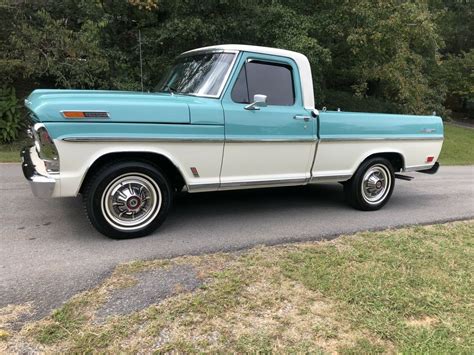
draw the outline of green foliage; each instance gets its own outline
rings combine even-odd
[[[338,6],[327,2],[317,3],[313,11],[318,13],[318,19],[323,25],[315,27],[316,37],[323,40],[322,45],[328,48],[333,56],[333,62],[328,71],[333,81],[326,80],[328,88],[345,91],[352,90],[355,97],[374,97],[397,104],[402,112],[423,114],[435,110],[439,112],[444,95],[444,86],[435,84],[430,80],[436,65],[437,50],[442,44],[442,40],[436,31],[436,27],[426,6],[419,2],[380,1],[376,2],[365,0],[356,2],[351,6]]]
[[[474,14],[474,3],[470,0],[429,0],[430,10],[434,14],[436,23],[439,28],[438,32],[442,34],[445,42],[445,48],[441,49],[443,54],[457,54],[468,51],[474,47],[474,24],[473,18]]]
[[[440,74],[446,85],[451,99],[456,105],[464,111],[474,114],[474,107],[472,107],[468,107],[470,101],[473,106],[474,106],[474,49],[472,49],[468,52],[463,52],[458,55],[448,55],[446,59],[442,64]]]
[[[0,91],[0,143],[8,143],[13,141],[18,138],[18,134],[23,125],[22,124],[20,112],[20,106],[17,99],[14,88],[2,88]]]
[[[471,1],[427,0],[414,2],[401,0],[338,2],[327,0],[304,2],[293,0],[186,0],[65,0],[60,2],[53,0],[3,0],[0,13],[0,73],[7,84],[12,83],[21,97],[37,87],[78,88],[136,90],[140,89],[140,75],[138,33],[142,38],[144,84],[146,90],[152,90],[177,54],[201,46],[225,43],[236,43],[272,46],[298,51],[307,55],[312,66],[316,102],[361,111],[375,111],[426,114],[435,111],[445,115],[449,109],[468,115],[470,102],[474,102],[472,71],[473,51],[473,7]]]
[[[109,67],[104,55],[104,50],[99,47],[99,30],[104,26],[103,22],[95,22],[85,19],[75,30],[68,28],[67,19],[55,19],[43,8],[32,14],[29,21],[21,21],[17,29],[11,36],[11,42],[15,49],[13,55],[21,59],[24,68],[23,75],[27,77],[37,77],[44,80],[54,80],[54,85],[69,88],[91,88],[104,86],[104,75]]]
[[[356,96],[352,93],[348,92],[331,90],[326,90],[324,100],[316,102],[318,107],[327,107],[328,110],[335,110],[339,108],[343,111],[366,112],[370,109],[371,111],[383,113],[398,113],[402,111],[402,108],[398,105],[389,101],[385,101],[379,98],[371,96]]]

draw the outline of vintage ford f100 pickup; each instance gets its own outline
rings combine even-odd
[[[108,91],[64,90],[34,90],[25,102],[33,124],[29,132],[35,143],[22,151],[23,170],[35,195],[42,197],[62,197],[82,195],[89,220],[99,232],[116,239],[143,236],[155,230],[167,216],[175,191],[199,192],[264,187],[302,185],[330,181],[342,183],[348,202],[359,210],[378,210],[390,199],[396,178],[411,178],[398,173],[408,171],[437,172],[437,160],[443,143],[443,125],[440,117],[320,111],[315,110],[311,69],[307,58],[299,53],[279,49],[241,45],[220,45],[192,50],[181,54],[153,93]]]

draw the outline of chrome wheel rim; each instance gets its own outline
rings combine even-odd
[[[392,184],[390,171],[385,165],[378,164],[369,168],[364,175],[362,182],[362,196],[364,200],[368,203],[373,205],[381,202],[385,199],[389,192]]]
[[[162,200],[161,190],[155,181],[146,175],[137,173],[128,173],[118,177],[108,184],[102,195],[101,205],[103,214],[107,221],[115,228],[120,230],[131,231],[140,229],[151,223],[160,211]]]

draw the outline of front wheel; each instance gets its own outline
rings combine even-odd
[[[367,211],[377,210],[383,207],[388,201],[394,189],[395,180],[394,171],[392,165],[387,159],[381,158],[372,158],[363,162],[352,178],[344,184],[344,190],[346,198],[350,205],[357,209]]]
[[[156,167],[145,162],[119,162],[102,167],[89,181],[86,186],[83,200],[86,212],[92,225],[101,233],[109,237],[119,239],[140,237],[151,233],[163,222],[168,213],[173,195],[170,185],[165,175]]]

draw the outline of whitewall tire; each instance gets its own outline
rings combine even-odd
[[[375,157],[364,161],[351,179],[344,183],[344,190],[346,198],[350,205],[357,209],[367,211],[377,210],[383,207],[389,200],[393,191],[395,183],[395,177],[392,165],[387,159],[379,157]]]
[[[138,162],[120,161],[103,166],[88,182],[85,186],[83,200],[86,212],[91,223],[99,232],[109,237],[118,239],[140,237],[151,233],[163,222],[169,211],[173,195],[169,182],[165,175],[155,166],[146,162]]]

